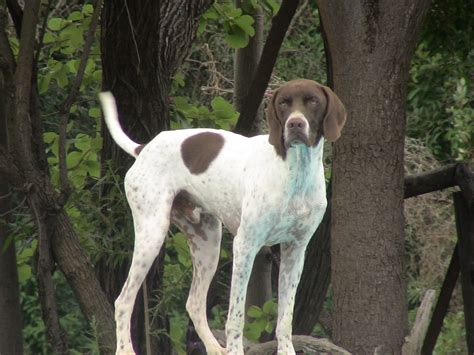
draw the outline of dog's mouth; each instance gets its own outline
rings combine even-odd
[[[292,136],[285,140],[285,145],[287,149],[293,147],[300,145],[304,145],[308,147],[312,146],[311,145],[309,141],[309,138],[303,134],[297,134],[299,135]]]

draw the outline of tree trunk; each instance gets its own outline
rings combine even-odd
[[[348,113],[348,119],[340,140],[335,145],[333,160],[333,195],[331,256],[332,262],[333,307],[333,338],[336,343],[354,353],[363,354],[373,353],[377,347],[380,353],[400,353],[407,327],[406,291],[404,261],[403,176],[403,149],[404,145],[406,88],[410,61],[421,25],[429,6],[429,0],[375,1],[358,1],[348,4],[342,0],[318,1],[332,62],[334,89],[345,105]]]
[[[0,354],[17,354],[21,355],[23,353],[22,342],[22,326],[20,304],[20,298],[15,246],[15,240],[14,236],[9,234],[8,226],[9,212],[11,207],[10,202],[10,190],[6,179],[0,177],[0,313],[2,316],[0,318]],[[5,79],[3,74],[0,70],[0,146],[7,148],[7,140],[6,123],[7,107],[9,84]],[[1,20],[0,30],[3,31],[3,25],[6,18],[2,10],[0,12]]]
[[[15,249],[15,241],[12,235],[8,235],[8,229],[5,222],[0,220],[0,313],[2,316],[0,318],[0,354],[16,354],[20,355],[23,353],[22,342],[22,326],[20,306],[20,299]],[[7,185],[2,181],[0,184],[0,193],[1,197],[0,208],[0,214],[7,214],[9,209]],[[1,218],[6,220],[7,216]]]
[[[132,139],[142,143],[147,143],[161,131],[169,129],[169,93],[172,77],[179,66],[188,53],[195,37],[200,15],[211,5],[212,0],[188,1],[184,0],[174,1],[130,1],[106,0],[102,14],[102,36],[101,40],[103,71],[103,89],[112,91],[116,98],[121,124]],[[99,276],[109,298],[113,300],[118,296],[128,273],[128,261],[113,268],[105,259],[97,264]],[[102,131],[104,142],[101,159],[105,170],[104,163],[109,160],[114,171],[123,176],[133,160],[114,143],[104,125]],[[146,336],[143,319],[144,308],[142,291],[138,296],[132,323],[132,336],[136,350],[143,354]],[[152,293],[161,287],[163,255],[163,250],[148,274],[147,281],[148,299],[153,301]],[[152,353],[166,354],[171,352],[169,337],[163,334],[153,346]],[[152,322],[153,330],[168,329],[166,314],[161,314]],[[107,195],[109,189],[103,189],[103,196]],[[150,302],[149,309],[154,308],[154,303]],[[120,246],[111,246],[116,251]],[[115,229],[121,229],[119,224]]]
[[[323,219],[308,245],[305,260],[304,266],[296,297],[293,321],[293,334],[306,335],[310,335],[319,318],[326,296],[329,287],[330,281],[331,253],[330,255],[330,230],[332,202],[331,199],[331,186],[329,186],[327,193],[328,204]]]

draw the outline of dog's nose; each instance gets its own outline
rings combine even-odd
[[[306,120],[305,120],[301,117],[292,117],[286,122],[286,126],[289,131],[297,132],[300,131],[305,131],[307,124]]]

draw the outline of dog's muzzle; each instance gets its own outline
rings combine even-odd
[[[299,144],[303,144],[309,147],[310,146],[309,137],[309,124],[305,117],[301,115],[291,115],[287,121],[285,125],[285,142],[286,148]]]

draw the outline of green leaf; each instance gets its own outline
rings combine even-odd
[[[211,6],[203,15],[204,18],[208,19],[215,20],[219,18],[219,15],[214,6]]]
[[[89,175],[95,178],[99,178],[100,176],[100,165],[97,159],[97,154],[93,153],[88,154],[88,159],[84,160],[83,164],[85,167]]]
[[[265,331],[266,333],[270,334],[272,333],[274,328],[274,324],[273,323],[268,321],[265,327]]]
[[[49,32],[46,32],[43,38],[43,42],[44,44],[48,44],[56,42],[56,36],[53,34]]]
[[[183,266],[188,267],[192,266],[192,263],[189,249],[186,238],[183,233],[176,233],[173,237],[173,245],[178,255],[178,260]]]
[[[58,134],[54,132],[45,132],[43,135],[43,139],[45,143],[50,144],[55,140],[58,138]]]
[[[235,19],[235,24],[241,28],[246,34],[250,36],[254,36],[255,35],[255,31],[253,27],[254,20],[251,16],[247,15],[244,15],[240,17]]]
[[[77,167],[77,166],[82,157],[83,153],[78,151],[74,151],[68,154],[67,155],[66,160],[68,169],[78,168]]]
[[[66,22],[64,19],[60,18],[51,18],[48,22],[48,28],[54,31],[57,31],[61,29],[66,23]]]
[[[261,336],[261,334],[265,329],[267,325],[267,321],[266,318],[257,318],[253,323],[252,321],[251,326],[255,328],[259,333]]]
[[[178,73],[177,72],[173,78],[173,81],[180,87],[184,87],[185,85],[184,77],[183,73],[179,72]]]
[[[79,60],[77,59],[70,59],[72,60],[68,60],[65,65],[70,73],[76,74],[78,69],[79,64]]]
[[[247,312],[247,315],[252,318],[259,318],[263,316],[263,312],[261,308],[260,310],[260,307],[253,305],[251,306],[250,306]]]
[[[229,4],[224,6],[223,5],[222,12],[224,12],[226,16],[231,18],[234,19],[240,17],[242,14],[242,9],[241,9]]]
[[[77,149],[84,152],[90,150],[91,146],[91,137],[85,134],[81,133],[79,133],[74,140],[74,144]]]
[[[60,88],[64,88],[68,83],[67,72],[67,67],[60,62],[56,62],[53,66],[51,73],[52,79],[56,80],[57,83]]]
[[[100,109],[97,107],[93,107],[88,110],[88,115],[93,118],[99,118],[101,113]]]
[[[186,111],[190,109],[191,107],[186,97],[179,96],[175,96],[173,99],[173,104],[175,108],[176,109],[182,111]]]
[[[96,80],[94,81],[100,82],[102,79],[102,69],[97,69],[99,70],[95,70],[92,75],[93,80]]]
[[[230,32],[226,34],[224,38],[227,44],[232,48],[245,48],[248,44],[249,40],[249,36],[239,27],[232,27],[231,31]]]
[[[247,326],[244,332],[244,337],[252,341],[256,342],[259,340],[261,333],[257,328],[251,326]]]
[[[223,98],[219,96],[216,96],[211,102],[211,106],[215,115],[220,119],[231,119],[235,117],[237,113],[231,103],[227,101]]]
[[[38,89],[39,93],[42,94],[48,91],[50,82],[51,80],[51,75],[49,74],[45,74],[47,75],[40,76],[39,80]]]
[[[71,47],[75,50],[81,48],[84,42],[83,36],[83,32],[84,30],[82,26],[79,26],[75,24],[71,24],[65,28],[60,32],[59,37],[62,41],[65,41],[65,46],[67,47]]]
[[[96,152],[100,151],[102,148],[102,144],[103,140],[101,136],[99,135],[97,135],[97,136],[91,139],[91,149]]]
[[[2,248],[0,250],[0,255],[3,255],[8,248],[14,240],[13,235],[11,234],[9,234],[4,240]]]
[[[75,21],[82,20],[83,18],[83,16],[81,12],[79,11],[75,11],[71,12],[67,19],[70,21]]]
[[[277,313],[278,307],[277,303],[273,300],[269,300],[265,302],[262,308],[262,309],[265,314],[272,315],[276,315]]]
[[[265,0],[265,5],[271,10],[273,15],[276,15],[280,8],[280,4],[275,0]]]
[[[22,283],[26,281],[31,278],[32,274],[31,266],[24,264],[18,266],[18,274],[19,282]]]
[[[91,4],[87,4],[83,6],[82,13],[85,15],[91,15],[93,13],[93,9],[94,10],[92,5]]]

